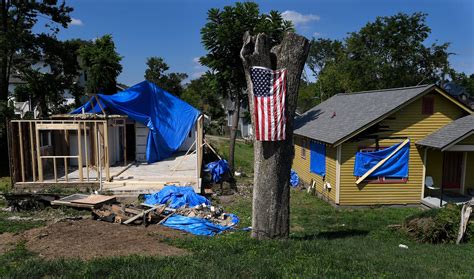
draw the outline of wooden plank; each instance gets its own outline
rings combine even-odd
[[[54,158],[53,161],[53,166],[54,178],[55,182],[58,182],[57,175],[57,171],[56,158]]]
[[[68,176],[68,171],[67,158],[64,158],[64,163],[65,175],[65,179],[67,183],[69,181]]]
[[[18,122],[19,136],[20,162],[21,172],[22,182],[25,182],[25,175],[24,158],[23,142],[22,129],[22,123],[20,122]]]
[[[98,157],[98,136],[99,138],[97,127],[97,122],[94,122],[94,137],[93,135],[94,143],[94,150],[95,166],[97,170],[97,173],[99,173],[98,169],[97,169],[99,165],[98,162],[99,158]]]
[[[124,146],[124,165],[127,165],[127,147],[126,132],[127,128],[126,130],[126,122],[123,127],[124,127],[123,130]]]
[[[88,204],[95,205],[102,204],[102,203],[114,201],[116,198],[115,196],[99,195],[89,195],[87,197],[75,200],[70,201],[74,203]]]
[[[165,205],[158,205],[144,211],[142,213],[135,216],[131,218],[124,222],[122,223],[125,224],[129,224],[134,221],[142,217],[146,214],[159,208],[163,207]]]
[[[42,159],[46,159],[63,158],[79,158],[79,156],[77,155],[56,155],[58,156],[52,155],[45,155],[41,156]]]
[[[39,130],[77,130],[79,126],[79,124],[73,124],[55,123],[49,123],[47,124],[36,124],[36,129]]]
[[[34,152],[34,148],[33,131],[33,127],[32,122],[29,122],[29,126],[30,144],[31,159],[32,165],[32,180],[35,181],[36,181],[36,164]]]
[[[391,153],[385,158],[378,163],[368,171],[356,181],[356,184],[358,184],[362,182],[364,180],[372,173],[376,170],[394,155],[410,141],[411,140],[407,139]]]
[[[83,159],[82,152],[82,144],[80,123],[77,127],[77,131],[78,157],[78,166],[79,176],[80,182],[83,182],[83,164],[82,157]]]
[[[43,180],[43,171],[41,155],[40,148],[40,130],[36,127],[40,124],[36,124],[35,131],[36,129],[36,144],[37,156],[38,174],[38,181],[42,182]]]
[[[100,101],[97,96],[98,95],[94,95],[94,97],[101,110],[104,115],[108,115],[107,114],[104,109]]]
[[[86,122],[83,122],[84,130],[84,135],[85,155],[86,173],[87,181],[89,181],[90,180],[89,175],[89,167],[88,144],[88,139],[87,135]]]
[[[110,181],[111,180],[110,173],[110,168],[109,151],[109,147],[108,142],[109,144],[108,132],[109,124],[108,126],[108,121],[105,121],[104,126],[104,143],[105,163],[106,177],[106,181]]]

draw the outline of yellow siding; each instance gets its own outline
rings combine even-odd
[[[474,152],[468,152],[467,154],[466,173],[465,185],[465,189],[474,189]]]
[[[472,135],[464,139],[458,143],[456,144],[463,145],[474,145],[474,135]]]
[[[310,172],[310,159],[309,140],[307,140],[307,146],[303,147],[303,138],[296,135],[294,139],[295,143],[295,156],[292,167],[297,173],[302,181],[307,184],[310,185],[312,181],[316,181],[316,190],[325,197],[329,198],[330,200],[335,201],[336,189],[336,148],[332,148],[326,145],[326,181],[329,182],[332,188],[328,192],[323,189],[324,183],[322,177],[316,174]],[[302,159],[301,152],[302,148],[306,148],[306,157]]]
[[[355,184],[356,179],[353,174],[355,155],[359,147],[376,145],[374,140],[368,140],[356,142],[347,142],[342,145],[340,205],[363,205],[386,204],[416,204],[420,202],[422,188],[423,158],[423,149],[418,149],[415,144],[419,140],[430,134],[440,128],[465,114],[459,107],[437,93],[431,93],[435,98],[433,115],[421,115],[421,99],[414,102],[408,105],[380,123],[384,126],[392,132],[386,132],[380,137],[393,137],[410,138],[409,177],[407,183],[399,184]],[[388,146],[403,141],[403,139],[380,140],[380,146]],[[430,157],[428,157],[428,165],[430,165]]]

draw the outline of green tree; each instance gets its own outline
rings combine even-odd
[[[59,31],[59,27],[67,28],[67,24],[71,21],[69,14],[73,9],[63,2],[59,4],[57,0],[41,1],[24,1],[2,0],[0,2],[0,101],[6,102],[8,97],[8,90],[9,80],[11,72],[15,71],[20,67],[31,64],[33,59],[38,56],[40,51],[42,42],[41,37],[47,36],[54,37]],[[44,25],[46,28],[32,30],[38,24],[38,17],[46,19]],[[34,32],[37,30],[44,30],[40,31]]]
[[[308,65],[317,79],[316,96],[323,100],[339,92],[347,92],[409,86],[420,84],[441,82],[450,72],[450,66],[448,60],[450,53],[448,51],[449,43],[425,45],[431,30],[426,24],[426,13],[414,13],[410,15],[401,12],[392,16],[384,17],[377,17],[374,22],[369,22],[357,32],[353,32],[342,42],[323,39],[313,40],[308,61]]]
[[[182,81],[189,77],[184,73],[166,73],[169,69],[169,67],[162,57],[148,57],[147,60],[147,68],[145,72],[145,79],[154,83],[159,86],[163,89],[169,92],[180,97],[183,91]]]
[[[47,117],[50,112],[59,112],[63,111],[63,96],[66,91],[72,92],[77,91],[77,86],[76,82],[79,68],[77,53],[78,46],[72,41],[61,42],[50,36],[41,36],[39,39],[41,47],[41,53],[40,62],[33,65],[28,65],[19,69],[19,73],[22,79],[26,84],[17,88],[14,93],[17,99],[30,100],[33,107],[38,107],[40,117]]]
[[[203,46],[208,52],[206,55],[200,58],[200,63],[210,68],[213,72],[220,92],[227,98],[234,102],[233,121],[230,134],[229,155],[229,164],[232,171],[234,167],[234,158],[235,142],[241,103],[246,100],[246,82],[242,62],[240,58],[240,53],[243,43],[243,35],[248,30],[252,36],[258,33],[266,33],[271,39],[272,45],[277,45],[281,40],[285,31],[293,30],[291,22],[284,20],[279,12],[275,11],[271,11],[267,14],[261,14],[258,5],[252,2],[237,3],[233,6],[226,6],[222,9],[213,8],[208,11],[207,23],[201,30],[201,35]]]
[[[111,35],[105,35],[96,39],[92,43],[82,46],[79,50],[81,66],[85,72],[87,78],[86,81],[86,93],[100,93],[111,94],[116,93],[116,79],[123,69],[120,63],[122,57],[117,52]]]
[[[197,79],[192,80],[186,87],[181,97],[182,99],[197,108],[202,112],[210,117],[212,121],[218,121],[226,115],[222,106],[222,97],[216,93],[217,89],[213,77],[211,73],[206,73],[206,74]]]
[[[469,76],[465,73],[464,72],[458,73],[453,70],[451,74],[452,80],[454,83],[462,87],[465,91],[468,94],[472,97],[474,97],[474,74],[469,75]]]

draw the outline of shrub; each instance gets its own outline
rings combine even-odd
[[[436,244],[439,243],[454,243],[456,240],[459,232],[460,216],[462,206],[460,206],[453,204],[449,204],[442,209],[431,209],[414,215],[407,218],[403,224],[403,228],[407,234],[419,242]],[[474,225],[471,221],[468,225],[468,227],[464,236],[464,241],[467,241],[472,238],[474,231]]]

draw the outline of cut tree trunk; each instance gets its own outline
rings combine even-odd
[[[250,74],[250,68],[254,66],[260,66],[272,69],[287,69],[286,116],[286,141],[254,141],[254,178],[252,220],[252,237],[259,239],[278,238],[287,238],[289,234],[289,189],[290,173],[292,161],[294,156],[293,137],[293,121],[297,103],[298,91],[301,75],[308,53],[310,43],[306,38],[293,33],[286,33],[280,45],[271,48],[271,41],[264,33],[251,37],[247,32],[244,36],[244,43],[241,52],[247,83],[249,97],[250,111],[253,111],[253,89]],[[255,123],[255,117],[252,113],[252,122]]]

